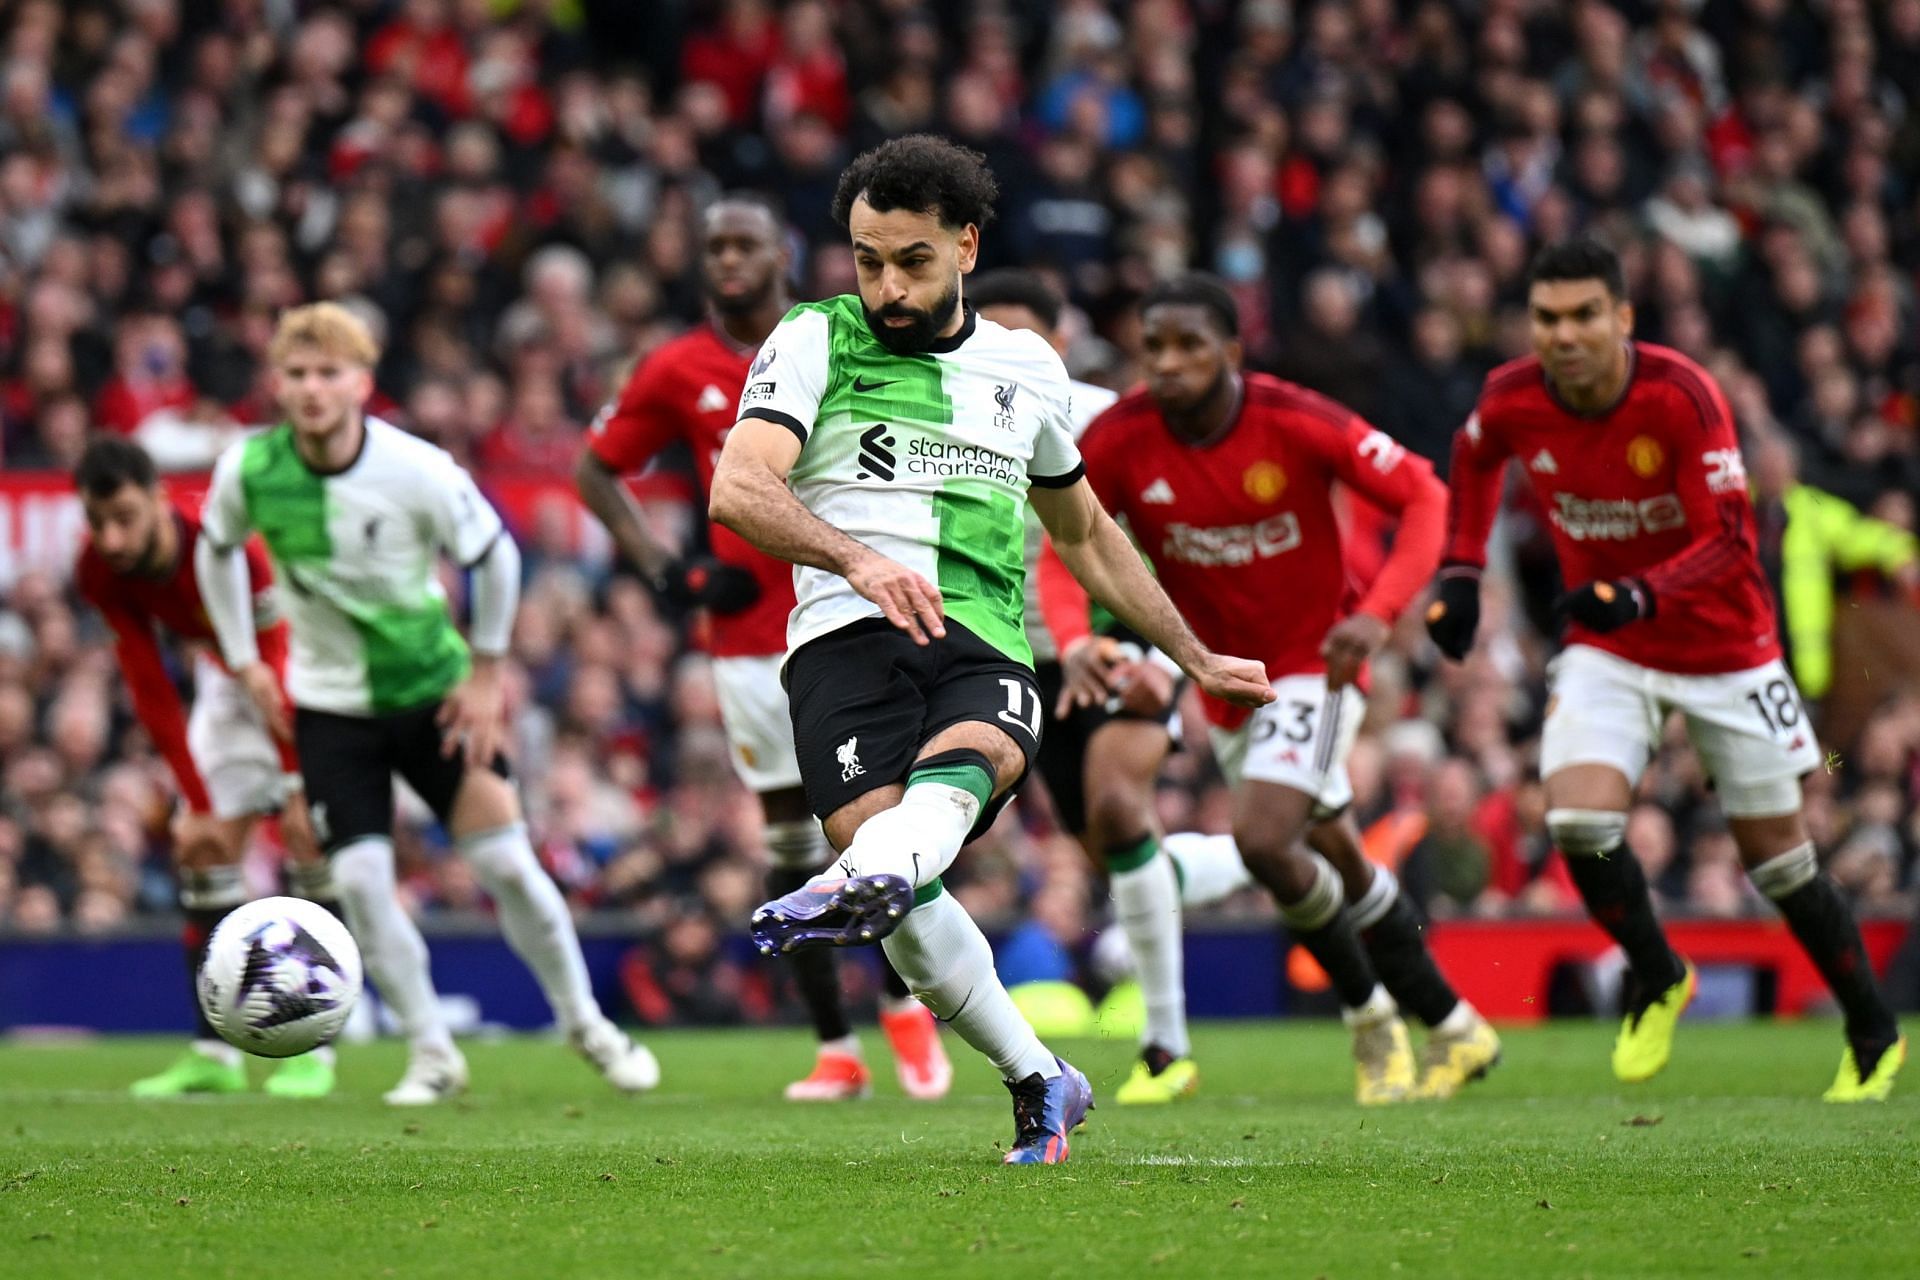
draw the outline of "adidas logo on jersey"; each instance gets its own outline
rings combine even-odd
[[[701,412],[713,412],[724,411],[732,407],[733,402],[717,385],[708,384],[701,393],[697,402],[697,409]]]
[[[1558,467],[1556,461],[1547,449],[1543,448],[1528,462],[1528,469],[1540,474],[1554,475],[1558,473]]]
[[[1159,478],[1150,484],[1140,495],[1142,503],[1161,505],[1171,505],[1177,500],[1169,483],[1163,478]]]
[[[858,461],[861,469],[856,473],[856,478],[864,480],[876,477],[885,481],[893,481],[897,457],[892,448],[896,442],[894,437],[886,434],[887,428],[884,424],[876,424],[861,435]]]

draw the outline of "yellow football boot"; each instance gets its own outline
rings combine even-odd
[[[1846,1048],[1835,1082],[1823,1095],[1825,1101],[1835,1103],[1880,1102],[1888,1098],[1896,1076],[1905,1060],[1907,1048],[1907,1038],[1902,1036],[1882,1053],[1871,1075],[1865,1080],[1860,1079],[1854,1051],[1850,1045]]]
[[[1405,1025],[1397,1015],[1352,1020],[1350,1024],[1353,1034],[1353,1052],[1356,1065],[1356,1101],[1363,1106],[1383,1105],[1407,1101],[1413,1096],[1416,1083],[1415,1063]]]
[[[1475,1011],[1471,1011],[1471,1022],[1460,1032],[1430,1031],[1420,1056],[1418,1081],[1412,1096],[1425,1100],[1450,1099],[1472,1081],[1482,1078],[1501,1060],[1501,1042],[1493,1027]]]
[[[1642,1010],[1628,1013],[1624,1019],[1612,1053],[1612,1066],[1616,1078],[1622,1082],[1635,1083],[1650,1079],[1665,1067],[1670,1057],[1674,1032],[1681,1014],[1694,997],[1697,987],[1697,971],[1690,962],[1684,962],[1684,977],[1660,993]]]
[[[1115,1092],[1114,1099],[1120,1105],[1163,1105],[1195,1094],[1199,1081],[1197,1066],[1191,1058],[1166,1059],[1157,1073],[1145,1058],[1136,1061],[1129,1077]]]

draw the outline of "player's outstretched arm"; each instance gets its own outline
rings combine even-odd
[[[657,581],[675,558],[675,553],[665,546],[648,530],[641,510],[619,475],[590,449],[583,449],[575,469],[576,487],[583,502],[607,529],[619,552],[650,580]]]
[[[649,529],[643,512],[618,472],[591,448],[583,450],[575,469],[576,488],[583,502],[607,529],[621,555],[637,568],[658,594],[686,606],[702,606],[721,614],[735,613],[751,606],[759,597],[759,586],[750,571],[706,555],[689,561],[659,540]]]
[[[1240,705],[1257,706],[1274,700],[1262,663],[1213,653],[1198,640],[1142,561],[1139,552],[1099,502],[1085,478],[1059,490],[1037,486],[1030,490],[1029,500],[1052,539],[1055,551],[1092,597],[1179,664],[1208,694]]]
[[[800,454],[801,442],[786,426],[759,418],[744,418],[729,433],[713,478],[709,518],[741,535],[758,548],[782,560],[839,574],[861,595],[878,606],[888,620],[922,645],[945,635],[943,599],[936,585],[815,516],[795,497],[786,478]]]

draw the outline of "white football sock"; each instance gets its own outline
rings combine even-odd
[[[1144,1043],[1158,1046],[1181,1059],[1190,1053],[1185,1010],[1180,889],[1172,861],[1157,850],[1152,858],[1136,869],[1109,873],[1116,918],[1131,949],[1146,1008]]]
[[[907,880],[917,889],[933,882],[952,864],[979,815],[981,802],[973,793],[945,783],[927,781],[909,784],[900,803],[869,818],[857,831],[851,843],[825,874],[834,877],[891,874]]]
[[[1349,908],[1350,919],[1356,931],[1363,931],[1372,927],[1385,917],[1400,891],[1400,886],[1393,872],[1376,864],[1372,866],[1372,877],[1366,890]]]
[[[417,927],[398,902],[393,847],[386,837],[367,837],[343,847],[331,857],[333,879],[343,915],[360,948],[366,970],[415,1048],[452,1048],[452,1041],[430,976],[426,944]]]
[[[937,1018],[949,1023],[966,1042],[989,1058],[1005,1079],[1017,1081],[1036,1073],[1049,1080],[1059,1074],[1059,1066],[1014,1004],[997,975],[989,943],[963,907],[943,891],[932,900],[914,908],[882,944],[888,959],[911,990],[925,1002]]]
[[[1169,835],[1163,841],[1163,847],[1177,868],[1181,903],[1184,907],[1199,907],[1215,903],[1255,883],[1230,835],[1206,835],[1188,832]]]
[[[593,994],[575,926],[563,895],[537,859],[522,823],[459,838],[457,846],[470,862],[480,883],[494,901],[505,937],[516,954],[532,970],[562,1028],[571,1033],[603,1018]]]

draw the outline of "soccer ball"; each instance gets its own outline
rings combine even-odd
[[[295,1057],[331,1041],[345,1023],[362,987],[362,958],[347,928],[326,909],[310,901],[285,896],[260,899],[237,908],[224,919],[211,936],[197,985],[198,999],[210,1023],[226,1041],[249,1053],[270,1058]]]

